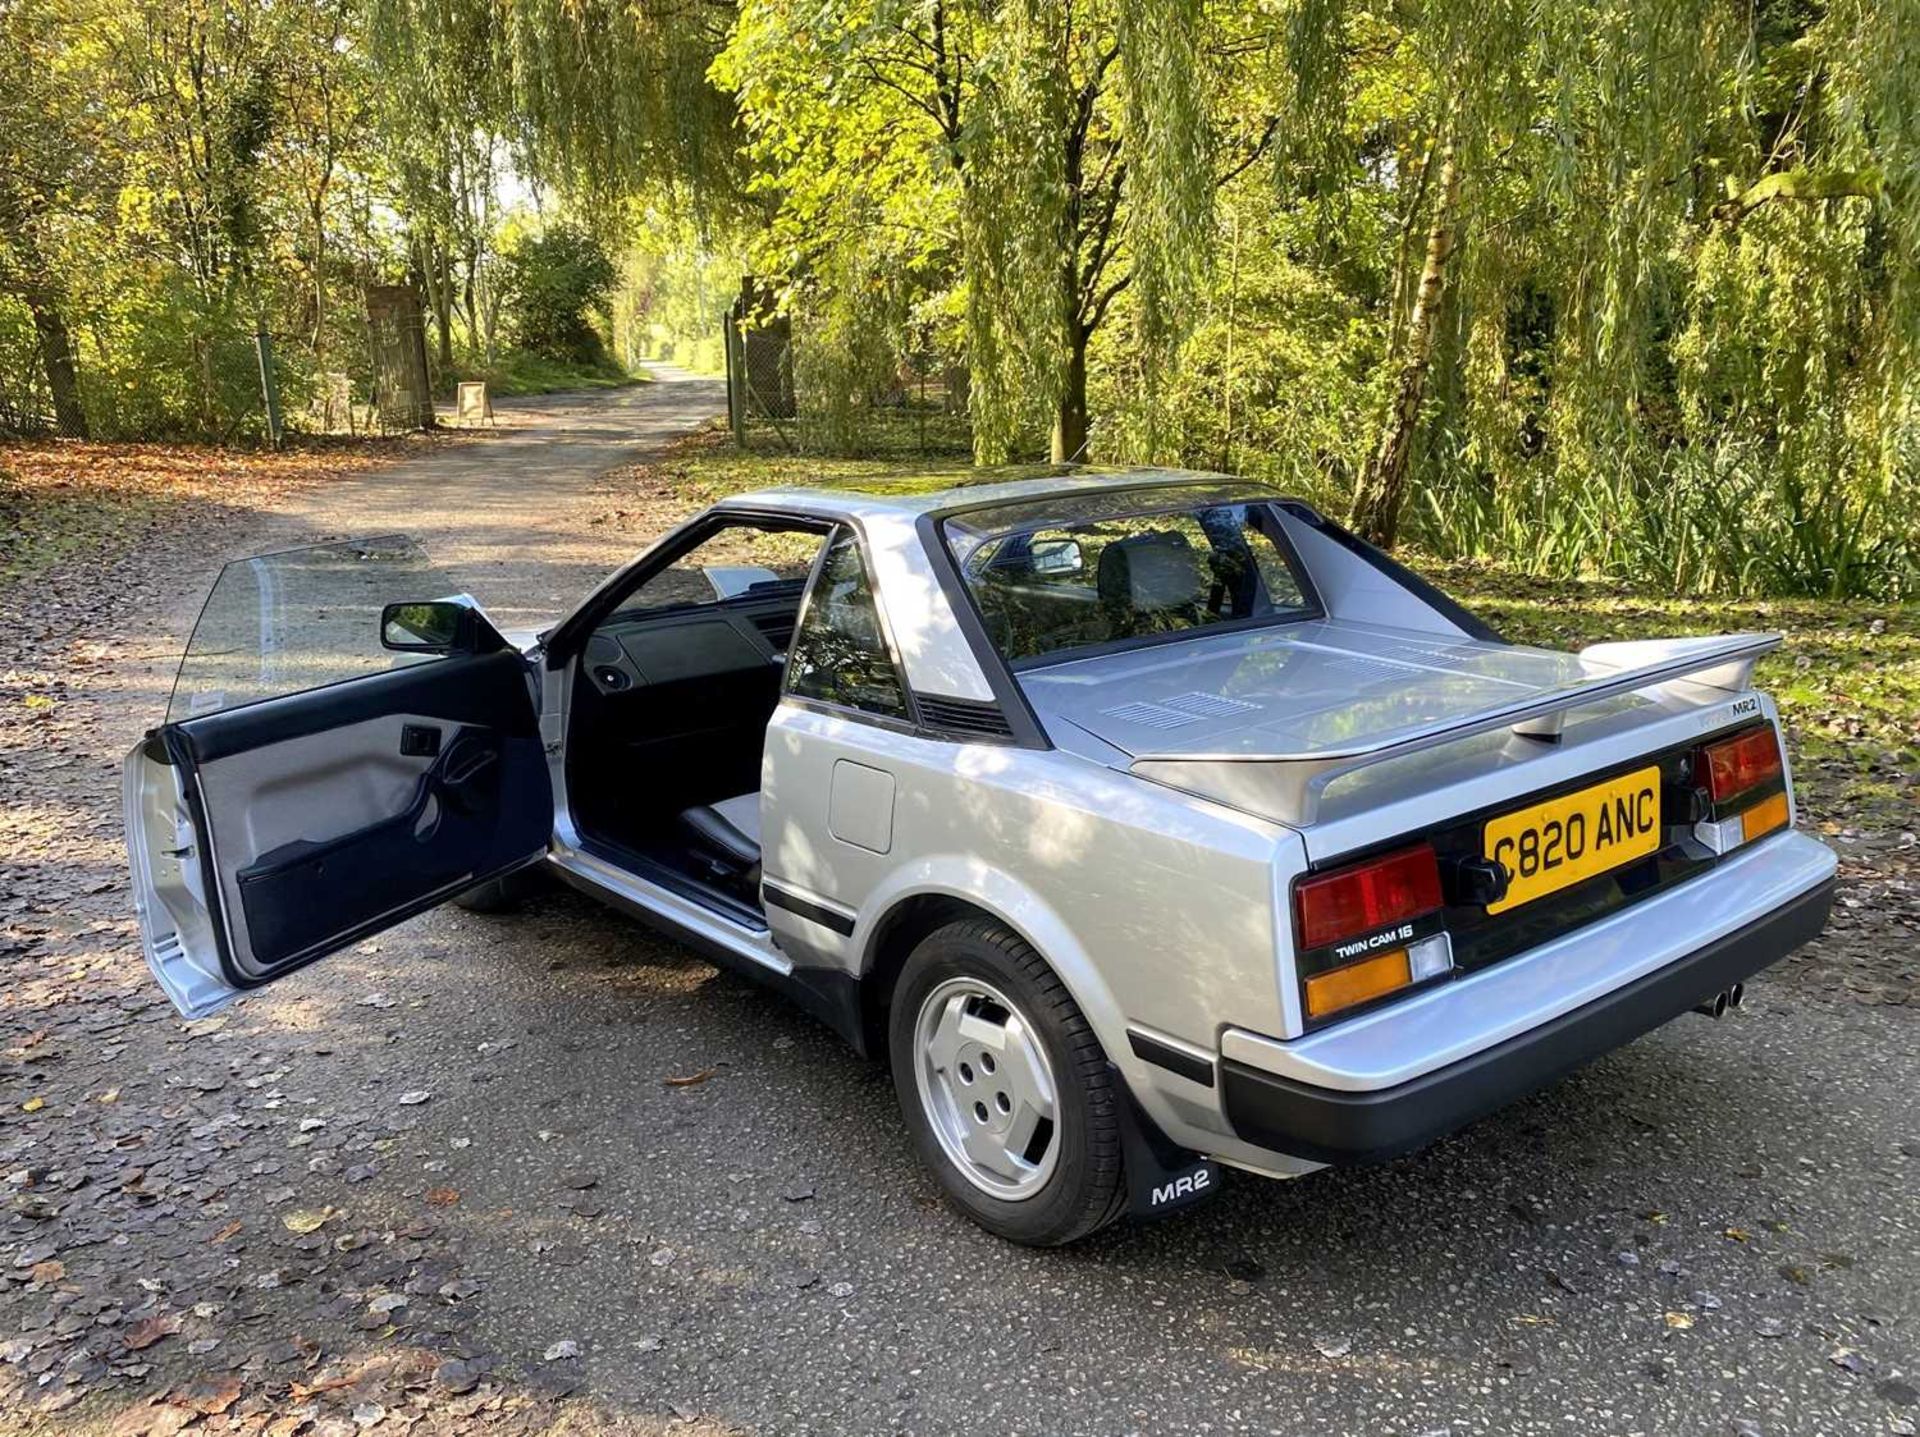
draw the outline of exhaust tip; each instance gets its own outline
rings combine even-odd
[[[1726,992],[1726,1007],[1731,1010],[1741,1008],[1744,998],[1744,985],[1736,983]]]
[[[1693,1011],[1716,1020],[1723,1016],[1728,1006],[1728,994],[1724,991],[1715,994],[1710,999],[1694,1007]]]

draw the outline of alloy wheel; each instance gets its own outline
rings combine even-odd
[[[922,1001],[915,1027],[915,1070],[919,1097],[927,1120],[945,1155],[971,1184],[997,1199],[1015,1202],[1032,1196],[1045,1187],[1058,1159],[1057,1090],[1051,1065],[1038,1034],[1002,991],[978,978],[962,977],[941,982]]]

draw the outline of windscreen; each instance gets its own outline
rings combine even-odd
[[[946,521],[946,540],[995,646],[1009,662],[1057,659],[1084,650],[1141,642],[1229,623],[1282,622],[1318,614],[1268,500],[1234,497],[1230,491],[1179,490],[1173,492],[1103,491],[967,512]]]

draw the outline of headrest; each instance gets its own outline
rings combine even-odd
[[[1097,574],[1098,593],[1104,602],[1140,612],[1157,612],[1198,604],[1205,598],[1207,583],[1200,557],[1182,534],[1175,531],[1158,531],[1109,543],[1101,552]]]

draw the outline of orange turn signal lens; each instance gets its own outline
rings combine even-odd
[[[1318,1018],[1378,997],[1410,984],[1412,977],[1408,954],[1405,949],[1394,949],[1346,966],[1308,977],[1304,985],[1308,1017]]]
[[[1760,801],[1742,812],[1739,816],[1742,828],[1742,841],[1747,842],[1786,826],[1790,817],[1788,799],[1785,792],[1778,792]]]

